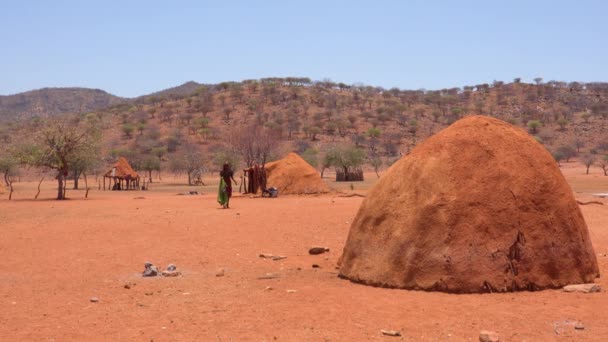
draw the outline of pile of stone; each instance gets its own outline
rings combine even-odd
[[[153,264],[149,262],[146,262],[144,266],[145,268],[143,273],[142,274],[143,277],[154,277],[159,275],[159,271],[157,267]],[[174,277],[181,276],[181,273],[174,264],[169,264],[165,270],[161,272],[160,273],[161,276],[166,277]]]

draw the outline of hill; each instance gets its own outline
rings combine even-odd
[[[0,96],[0,120],[7,120],[19,118],[42,117],[46,117],[58,114],[94,111],[103,109],[113,105],[126,102],[128,100],[113,95],[99,89],[77,88],[45,88],[6,96]]]
[[[190,81],[183,84],[156,92],[138,97],[134,100],[137,102],[144,102],[150,99],[167,97],[165,98],[177,98],[187,96],[192,94],[203,85],[194,81]]]
[[[585,83],[536,80],[535,84],[524,83],[517,79],[510,83],[498,82],[438,90],[405,90],[339,83],[328,81],[314,82],[307,78],[288,77],[253,80],[206,85],[190,82],[178,87],[116,104],[87,114],[84,110],[75,110],[76,115],[99,126],[103,131],[104,158],[108,161],[124,155],[139,171],[169,167],[177,169],[195,152],[203,155],[208,167],[214,167],[213,161],[230,159],[248,165],[253,159],[270,161],[290,151],[298,152],[311,164],[322,169],[322,159],[329,149],[337,145],[347,145],[359,149],[364,155],[364,160],[370,167],[384,168],[410,151],[414,146],[458,119],[468,115],[487,115],[506,121],[529,132],[559,159],[569,159],[578,154],[600,161],[607,155],[606,124],[608,120],[608,83]],[[26,123],[0,126],[0,139],[8,142],[29,136],[36,125]]]

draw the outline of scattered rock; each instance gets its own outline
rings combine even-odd
[[[574,326],[575,329],[578,330],[584,330],[585,328],[582,322],[578,321]]]
[[[393,336],[398,337],[396,336],[401,336],[401,333],[399,331],[389,330],[381,330],[382,334],[385,335],[389,336]]]
[[[152,264],[153,263],[146,262],[144,266],[145,266],[145,269],[142,275],[144,277],[153,277],[158,275],[158,271],[157,267]]]
[[[123,287],[126,289],[131,289],[131,287],[136,285],[136,283],[126,283]]]
[[[320,265],[316,264],[312,264],[312,268],[321,268]]]
[[[499,342],[500,340],[499,336],[496,332],[483,330],[480,333],[479,337],[479,341],[482,342]]]
[[[181,276],[181,272],[177,270],[170,271],[164,270],[166,271],[162,271],[161,275],[164,277],[174,277]]]
[[[568,292],[578,292],[589,293],[600,292],[602,287],[598,284],[593,283],[589,283],[587,284],[580,284],[570,285],[564,286],[563,291]]]
[[[177,269],[176,265],[172,264],[169,264],[166,269],[166,271],[175,271]]]
[[[316,246],[318,247],[313,247],[309,249],[309,254],[312,255],[316,255],[331,251],[326,247],[320,247]]]
[[[267,273],[266,275],[258,277],[257,279],[263,280],[264,279],[275,279],[281,277],[277,274],[271,273]]]
[[[288,258],[285,256],[274,256],[273,255],[272,260],[276,261]]]
[[[97,297],[91,297],[90,300],[90,302],[95,303],[99,302],[99,298]]]
[[[225,275],[225,271],[222,267],[222,269],[220,269],[216,272],[215,276],[216,274],[216,277],[223,277]]]
[[[275,256],[269,253],[263,253],[259,254],[260,259],[261,258],[265,258],[269,259],[274,257]]]

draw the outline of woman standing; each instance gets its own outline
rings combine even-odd
[[[232,181],[236,185],[238,185],[237,181],[233,178],[234,173],[230,166],[228,162],[223,163],[223,168],[220,174],[220,183],[218,195],[218,202],[222,205],[224,209],[229,208],[229,202],[232,195]]]

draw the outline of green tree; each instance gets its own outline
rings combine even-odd
[[[577,152],[576,151],[572,146],[567,145],[563,145],[559,147],[558,147],[556,151],[558,153],[559,153],[566,162],[569,162],[572,157],[576,156]]]
[[[536,134],[541,125],[541,122],[537,120],[530,120],[529,122],[528,120],[527,126],[532,134]]]
[[[125,135],[125,137],[130,138],[132,137],[132,134],[135,129],[135,127],[133,124],[129,123],[126,123],[121,126],[121,128],[122,130]]]
[[[364,163],[365,155],[363,151],[353,145],[339,145],[329,148],[324,158],[324,164],[327,165],[342,169],[345,174],[347,174],[351,171],[358,168]]]
[[[559,125],[561,131],[564,131],[566,127],[568,124],[568,120],[562,117],[555,122]]]
[[[302,154],[302,158],[311,165],[316,168],[317,168],[318,164],[318,155],[319,153],[315,148],[309,147]]]

